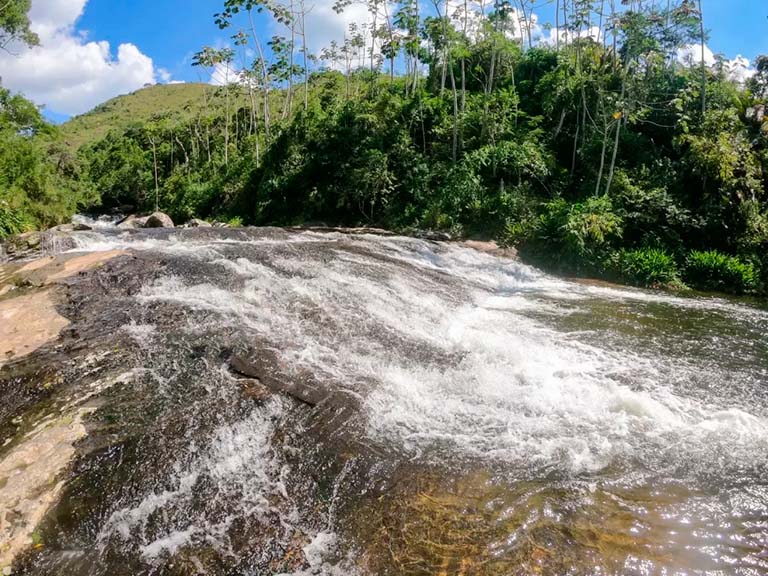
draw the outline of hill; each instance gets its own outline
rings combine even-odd
[[[147,87],[126,95],[119,96],[99,105],[91,111],[79,116],[74,117],[61,126],[64,140],[69,147],[76,149],[85,144],[99,140],[112,130],[122,130],[135,123],[141,123],[158,114],[170,114],[181,117],[191,114],[202,106],[205,89],[212,95],[217,89],[201,83],[185,83],[183,84],[160,84]]]

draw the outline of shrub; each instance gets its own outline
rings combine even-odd
[[[0,239],[20,233],[30,228],[28,220],[25,216],[18,211],[14,211],[5,201],[0,200]]]
[[[621,218],[615,213],[610,199],[606,196],[590,198],[583,203],[574,204],[570,209],[565,227],[566,240],[569,245],[580,254],[593,257],[599,255],[612,240],[621,238],[623,231],[623,223]]]
[[[614,254],[610,261],[610,267],[616,275],[620,277],[623,282],[644,286],[670,285],[679,282],[679,274],[677,265],[673,257],[668,254],[663,250],[654,248],[644,248],[632,250],[622,250]]]
[[[737,293],[737,294],[754,291],[758,286],[759,280],[757,271],[752,264],[745,263],[735,257],[728,256],[716,251],[692,251],[687,258],[684,273],[684,279],[691,286],[699,289]]]
[[[622,231],[622,219],[614,213],[610,199],[604,196],[590,198],[582,203],[569,203],[563,199],[558,199],[546,204],[538,222],[532,240],[523,248],[526,255],[538,263],[548,267],[578,273],[597,273],[601,271],[614,243],[621,239]]]

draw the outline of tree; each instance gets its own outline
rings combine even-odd
[[[0,49],[6,49],[12,42],[20,42],[29,46],[34,46],[39,44],[39,38],[31,29],[28,14],[31,7],[31,0],[0,0]]]
[[[756,73],[748,82],[748,87],[756,98],[768,99],[768,55],[762,55],[757,57],[755,64]]]

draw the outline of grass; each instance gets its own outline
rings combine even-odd
[[[60,127],[64,142],[73,151],[85,145],[99,141],[112,131],[123,131],[132,125],[143,124],[154,116],[166,116],[182,120],[194,117],[205,110],[206,101],[214,111],[213,115],[222,117],[225,104],[224,88],[201,83],[184,83],[180,84],[159,84],[145,87],[129,94],[118,96],[99,105],[87,113],[72,118]],[[329,87],[341,95],[344,90],[344,83],[337,78],[319,76],[313,78],[310,83],[311,98]],[[286,90],[273,87],[270,96],[270,114],[274,123],[281,119]],[[233,85],[230,92],[232,113],[238,108],[251,106],[246,87],[238,87]],[[303,84],[299,83],[294,86],[294,111],[300,110],[303,98]],[[356,76],[350,84],[354,93],[370,85]],[[388,86],[388,81],[383,77],[378,80],[381,87]],[[260,109],[264,101],[260,95],[256,95],[257,104]]]
[[[191,116],[202,107],[204,90],[208,89],[212,93],[213,87],[198,83],[188,83],[184,84],[156,85],[144,88],[130,94],[119,96],[99,105],[89,112],[72,118],[60,127],[65,142],[71,149],[79,149],[82,145],[95,142],[103,138],[112,130],[124,130],[132,124],[143,122],[158,114],[169,114],[177,116]]]

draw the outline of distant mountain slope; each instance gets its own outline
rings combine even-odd
[[[71,147],[76,149],[85,144],[99,140],[112,130],[122,130],[134,123],[140,123],[150,119],[153,115],[166,113],[179,116],[191,115],[203,106],[203,98],[206,88],[212,96],[216,88],[202,83],[185,83],[183,84],[160,84],[147,87],[126,95],[119,96],[99,105],[91,111],[71,119],[61,126],[65,142]]]

